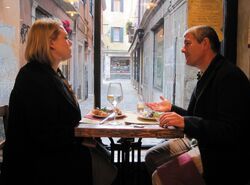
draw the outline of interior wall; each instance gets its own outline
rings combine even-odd
[[[239,0],[238,3],[238,21],[237,40],[237,66],[239,66],[245,73],[248,77],[250,80],[250,5],[249,0]]]

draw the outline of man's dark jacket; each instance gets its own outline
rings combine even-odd
[[[74,127],[78,124],[81,117],[78,105],[74,100],[67,88],[60,77],[50,66],[33,61],[31,61],[22,68],[17,76],[15,84],[10,96],[9,107],[9,122],[7,132],[6,141],[3,152],[3,165],[1,171],[1,185],[10,185],[18,183],[28,185],[77,185],[79,184],[92,185],[91,160],[88,149],[80,145],[80,143],[74,136]]]
[[[198,144],[201,154],[204,171],[203,175],[207,185],[220,185],[225,184],[240,185],[246,183],[249,171],[249,139],[250,123],[249,119],[250,115],[250,85],[248,79],[241,70],[231,63],[225,60],[221,55],[217,55],[207,69],[201,78],[197,83],[197,85],[193,92],[188,109],[187,111],[175,106],[173,106],[172,110],[184,116],[185,123],[184,132],[187,136],[198,140]]]

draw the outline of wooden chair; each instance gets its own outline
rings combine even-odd
[[[0,120],[4,121],[3,122],[4,129],[4,133],[6,133],[7,129],[8,119],[9,108],[8,105],[3,105],[5,106],[0,106]],[[2,140],[0,140],[0,152],[2,152],[2,149],[4,145],[5,141],[4,139]],[[0,167],[1,165],[2,159],[1,161],[0,159]],[[0,157],[1,159],[1,155]]]
[[[134,138],[121,138],[119,142],[115,143],[113,139],[109,138],[110,142],[111,158],[112,162],[115,163],[118,169],[118,182],[114,183],[119,185],[124,184],[139,184],[140,178],[140,174],[139,174],[141,166],[141,147],[142,141],[141,143],[141,138],[138,139],[138,141],[134,141]]]
[[[6,133],[7,129],[8,119],[9,109],[8,105],[3,105],[5,106],[0,106],[0,117],[2,117],[4,125],[4,130]]]

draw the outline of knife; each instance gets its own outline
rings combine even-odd
[[[106,121],[110,118],[114,117],[115,116],[115,112],[112,113],[106,117],[106,118],[99,122],[100,126],[102,123],[103,125],[105,121]]]

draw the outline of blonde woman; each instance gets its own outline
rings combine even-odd
[[[88,148],[83,146],[74,136],[74,128],[79,122],[81,118],[80,109],[72,91],[69,87],[59,68],[60,62],[71,57],[71,42],[68,38],[68,35],[59,20],[46,18],[36,21],[32,26],[29,32],[25,54],[27,64],[21,68],[17,76],[15,84],[10,96],[9,107],[10,111],[9,118],[9,122],[3,154],[3,165],[1,171],[1,185],[16,184],[17,180],[19,184],[32,185],[67,185],[78,185],[82,184],[87,185],[92,185],[92,171],[91,156]]]

